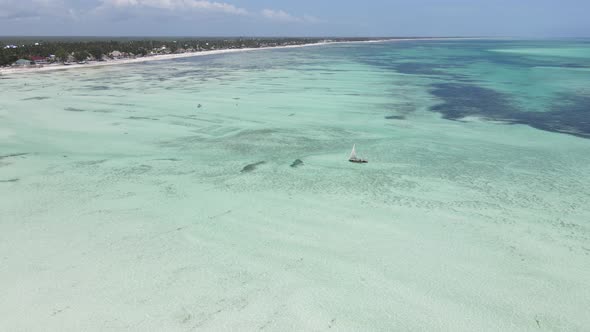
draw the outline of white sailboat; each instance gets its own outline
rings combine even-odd
[[[349,157],[349,161],[355,163],[368,163],[368,160],[364,159],[358,157],[356,151],[356,144],[353,144],[353,147],[351,153]]]

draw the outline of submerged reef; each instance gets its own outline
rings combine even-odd
[[[298,159],[296,159],[290,166],[290,167],[295,168],[296,168],[303,165],[304,164],[302,160]]]
[[[257,167],[258,166],[266,163],[265,161],[261,161],[259,162],[258,162],[246,165],[241,171],[241,173],[245,173],[254,171]]]
[[[469,84],[455,83],[438,83],[432,85],[431,93],[442,100],[442,103],[432,106],[431,110],[442,114],[443,118],[451,120],[459,120],[468,116],[476,116],[485,120],[498,121],[508,124],[522,124],[541,130],[572,135],[585,138],[590,138],[590,96],[584,96],[573,94],[561,95],[559,99],[551,106],[549,111],[538,112],[522,111],[504,94],[491,89]]]

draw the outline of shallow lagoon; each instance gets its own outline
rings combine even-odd
[[[411,41],[400,43],[334,45],[301,49],[273,50],[100,68],[3,77],[0,82],[0,278],[0,300],[1,330],[125,330],[440,330],[586,330],[590,324],[586,310],[590,305],[590,192],[589,57],[580,56],[589,45],[582,41]],[[345,161],[353,143],[370,164],[352,164]],[[561,50],[577,49],[573,57]]]

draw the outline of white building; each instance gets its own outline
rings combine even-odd
[[[111,52],[109,55],[113,58],[117,59],[122,57],[123,55],[123,53],[119,51],[115,50],[116,51]]]

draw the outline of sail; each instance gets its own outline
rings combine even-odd
[[[350,155],[349,160],[356,160],[357,158],[355,146],[354,144]]]

